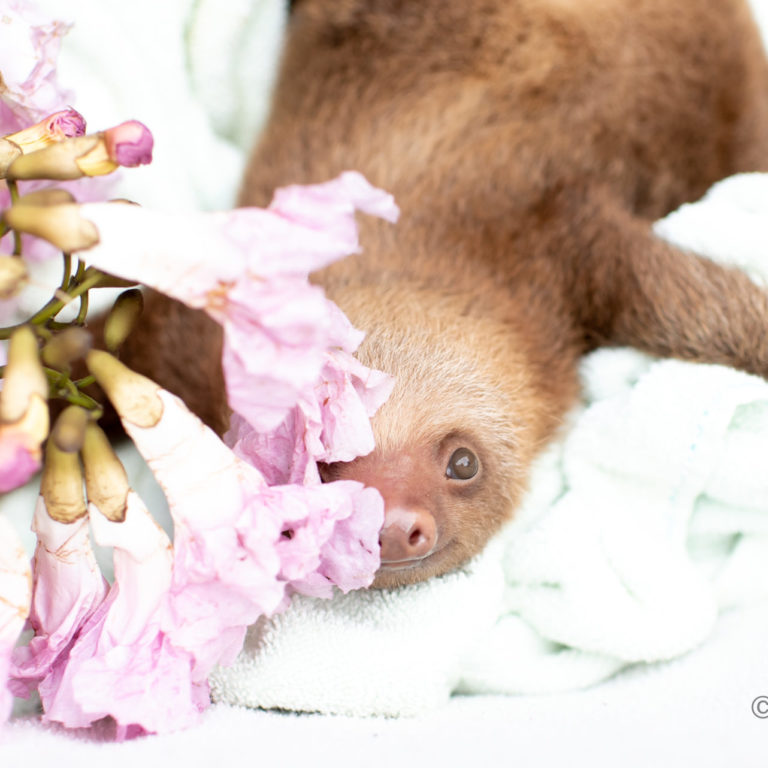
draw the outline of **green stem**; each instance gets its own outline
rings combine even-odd
[[[58,370],[44,366],[43,369],[48,380],[51,389],[50,394],[51,397],[64,396],[65,392],[73,395],[78,393],[77,387],[69,378],[66,374]]]
[[[75,320],[75,324],[79,326],[84,325],[88,310],[89,302],[89,294],[86,290],[86,292],[80,296],[80,308],[77,316]]]
[[[50,323],[63,308],[74,299],[80,297],[92,288],[96,287],[104,277],[103,273],[93,268],[86,269],[78,267],[78,274],[82,276],[82,281],[72,286],[68,291],[69,301],[65,302],[59,299],[52,298],[26,322],[12,326],[0,328],[0,340],[7,339],[15,330],[23,325],[29,324],[40,326]]]
[[[44,366],[44,371],[51,387],[50,397],[63,399],[71,404],[82,406],[91,412],[92,418],[99,420],[103,414],[103,406],[96,400],[79,390],[95,382],[95,378],[89,375],[74,382],[61,372]],[[7,366],[3,365],[0,369],[0,380],[4,377]]]
[[[21,233],[14,229],[13,234],[14,243],[13,256],[21,256],[22,250],[22,246]]]
[[[101,273],[97,270],[87,270],[82,273],[86,277],[81,281],[77,278],[79,282],[67,291],[70,301],[65,302],[59,299],[52,299],[40,310],[36,314],[32,316],[28,322],[34,324],[41,324],[53,318],[68,304],[73,300],[84,294],[89,290],[97,285],[102,277]]]
[[[71,254],[64,252],[66,253],[62,253],[64,264],[63,275],[60,287],[61,290],[65,291],[68,289],[71,276],[72,259]]]
[[[75,386],[79,389],[81,389],[91,385],[95,383],[96,379],[93,375],[89,375],[74,381]]]
[[[103,408],[97,401],[82,393],[68,396],[64,399],[71,404],[83,407],[91,411],[91,415],[94,420],[97,421],[103,416]]]
[[[16,180],[6,180],[10,195],[12,205],[17,203],[19,198],[18,186]],[[22,246],[21,233],[15,230],[13,231],[14,245],[13,255],[20,256],[22,251]]]
[[[93,381],[93,377],[89,377],[73,382],[65,373],[44,366],[44,371],[51,387],[50,398],[61,398],[72,404],[79,405],[93,412],[94,418],[99,419],[103,413],[102,404],[79,390],[80,386],[84,386]]]

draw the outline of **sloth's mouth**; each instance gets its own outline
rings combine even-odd
[[[424,561],[430,555],[424,556],[426,557],[414,558],[404,560],[382,561],[380,567],[384,569],[399,569],[416,567]]]
[[[446,543],[435,547],[432,551],[423,557],[399,560],[382,561],[371,587],[377,589],[395,588],[428,580],[430,578],[440,575],[451,569],[445,562],[449,559],[450,543]]]

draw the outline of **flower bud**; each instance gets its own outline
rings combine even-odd
[[[151,427],[157,424],[163,414],[163,405],[158,395],[160,388],[155,382],[133,371],[108,353],[100,350],[91,350],[86,357],[86,366],[107,395],[122,419],[140,427]]]
[[[66,370],[73,361],[85,356],[92,346],[92,335],[83,328],[73,327],[64,330],[53,336],[44,346],[42,352],[42,360],[48,366],[60,370]]]
[[[109,129],[104,132],[104,137],[109,157],[121,166],[130,167],[146,164],[152,162],[153,138],[148,128],[138,121],[131,120]]]
[[[108,350],[114,352],[121,346],[133,329],[143,310],[143,295],[139,289],[132,289],[122,293],[115,302],[105,322],[104,331],[104,341]]]
[[[103,515],[114,522],[122,522],[125,518],[128,495],[130,489],[125,469],[112,448],[106,435],[92,420],[87,426],[81,453],[85,474],[86,489],[88,501],[96,506]]]
[[[15,205],[25,205],[48,206],[70,203],[75,203],[77,199],[68,191],[61,188],[48,188],[37,190],[23,195],[16,201]]]
[[[74,453],[80,450],[85,439],[86,428],[90,420],[89,412],[80,406],[70,405],[61,412],[51,432],[51,439],[59,450],[68,453]]]
[[[3,387],[0,391],[0,422],[10,423],[17,422],[28,412],[32,396],[36,395],[44,401],[47,400],[49,388],[47,379],[40,362],[37,338],[29,326],[22,326],[11,334],[8,349],[8,360],[5,371]]]
[[[78,454],[61,451],[52,440],[48,440],[41,482],[41,493],[50,517],[58,522],[70,523],[84,516],[88,512],[83,491],[83,479]]]
[[[6,176],[13,179],[54,179],[63,180],[108,174],[121,166],[132,167],[151,162],[152,158],[153,139],[150,131],[138,121],[128,121],[100,133],[74,137],[21,156],[11,162],[7,169]]]
[[[40,237],[47,240],[66,253],[89,248],[99,242],[98,232],[94,224],[81,216],[78,204],[48,205],[15,205],[5,211],[3,217],[6,223],[13,229]]]
[[[10,166],[22,153],[20,148],[13,143],[3,138],[0,138],[0,178],[5,178],[7,171]]]
[[[23,484],[40,468],[41,444],[48,434],[49,414],[47,399],[48,383],[39,360],[37,341],[33,331],[27,326],[22,326],[11,335],[3,385],[0,395],[0,492],[7,492]]]
[[[71,107],[52,114],[35,124],[13,134],[6,135],[4,139],[17,145],[25,155],[44,148],[52,144],[60,142],[68,138],[82,136],[85,132],[86,124],[83,116]]]
[[[85,173],[78,164],[77,160],[94,151],[103,141],[99,133],[67,139],[29,154],[24,154],[12,162],[6,171],[6,177],[10,179],[26,180],[41,179],[72,180],[81,178],[85,175],[99,175]]]
[[[6,300],[11,298],[19,292],[27,281],[28,275],[25,262],[20,258],[12,256],[0,255],[0,300]]]

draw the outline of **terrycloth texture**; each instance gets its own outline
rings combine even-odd
[[[456,696],[440,709],[415,718],[353,718],[259,711],[218,705],[208,710],[197,729],[116,744],[100,742],[99,731],[68,733],[27,720],[13,721],[1,736],[0,761],[11,768],[87,768],[104,765],[114,768],[177,766],[201,768],[224,765],[330,768],[353,765],[377,768],[397,766],[438,765],[442,768],[529,766],[589,766],[593,768],[700,768],[766,768],[766,721],[750,713],[754,698],[767,694],[768,660],[764,644],[768,633],[768,603],[727,613],[718,623],[712,637],[696,651],[666,664],[636,667],[586,691],[542,696]]]
[[[515,693],[560,691],[589,686],[631,663],[671,659],[701,644],[712,631],[719,609],[768,596],[768,479],[764,470],[768,431],[768,382],[724,367],[654,360],[628,349],[598,351],[583,361],[582,372],[587,402],[581,412],[572,414],[572,429],[538,463],[529,498],[514,523],[466,571],[394,592],[353,593],[330,603],[302,599],[286,613],[253,627],[236,665],[216,672],[212,688],[217,699],[244,705],[351,714],[411,714],[431,708],[452,693]],[[738,264],[757,277],[768,278],[768,175],[742,175],[717,184],[702,202],[687,206],[658,224],[658,232],[682,247],[694,246],[721,260]]]

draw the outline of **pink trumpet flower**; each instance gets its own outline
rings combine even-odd
[[[174,522],[173,564],[167,540],[131,492],[125,523],[110,523],[90,504],[90,515],[96,541],[115,546],[115,582],[106,599],[83,625],[64,665],[39,686],[47,717],[72,727],[86,724],[106,715],[113,716],[124,733],[132,725],[157,733],[191,725],[207,701],[207,678],[215,664],[229,664],[240,649],[247,626],[261,616],[282,609],[292,591],[329,596],[333,583],[345,590],[369,585],[378,564],[378,532],[383,519],[383,502],[376,491],[351,482],[313,486],[267,487],[258,471],[235,456],[179,399],[136,374],[126,382],[121,364],[107,354],[91,352],[88,364],[116,406],[128,433],[165,490]],[[140,402],[143,410],[132,410]]]
[[[311,593],[329,596],[334,583],[344,591],[369,585],[379,564],[378,532],[383,521],[383,502],[376,491],[351,482],[305,487],[299,485],[268,487],[256,469],[238,458],[176,398],[161,391],[164,408],[163,421],[148,431],[124,422],[125,428],[166,490],[174,522],[174,571],[164,628],[173,640],[196,657],[196,678],[205,679],[215,664],[229,664],[241,647],[246,628],[262,615],[269,615],[286,606],[286,596],[312,583]],[[177,445],[195,445],[194,455],[175,456]],[[328,563],[335,551],[342,554],[337,563]]]
[[[89,505],[89,515],[95,539],[100,544],[114,547],[115,580],[106,598],[82,626],[65,662],[41,684],[39,689],[47,720],[59,722],[69,727],[83,727],[108,715],[116,719],[119,735],[124,735],[131,725],[155,732],[174,730],[191,724],[207,703],[207,687],[193,685],[190,680],[191,661],[189,655],[172,646],[160,629],[161,612],[171,578],[172,557],[170,541],[135,493],[130,491],[124,522],[111,522],[93,504]]]
[[[207,678],[215,665],[231,663],[241,648],[246,629],[260,617],[285,609],[293,592],[330,597],[335,586],[343,591],[369,586],[379,565],[378,535],[383,519],[383,502],[378,492],[351,481],[320,484],[314,461],[348,460],[374,447],[369,418],[390,392],[390,377],[364,367],[351,356],[363,337],[322,293],[308,283],[308,273],[358,248],[354,211],[360,209],[394,218],[397,212],[390,197],[372,187],[358,174],[349,173],[328,184],[279,192],[270,210],[248,209],[219,214],[169,215],[116,204],[84,204],[78,212],[98,230],[99,244],[80,253],[87,263],[119,276],[143,282],[207,312],[223,326],[225,342],[223,363],[233,417],[233,451],[171,394],[126,368],[107,352],[90,351],[86,364],[115,406],[128,433],[165,492],[174,523],[173,549],[134,493],[129,491],[125,522],[111,522],[99,511],[89,489],[89,517],[96,541],[114,546],[115,582],[100,603],[91,585],[59,608],[63,620],[48,606],[47,622],[40,620],[39,647],[19,654],[19,683],[37,681],[47,718],[75,728],[109,715],[117,721],[119,736],[141,730],[159,733],[191,725],[207,703]],[[71,570],[72,584],[86,570],[87,553],[80,547],[80,570]]]
[[[18,648],[14,652],[12,670],[12,689],[17,696],[27,697],[30,690],[47,678],[64,659],[82,625],[101,603],[107,591],[107,585],[96,562],[90,543],[87,519],[82,518],[71,523],[57,522],[49,516],[42,496],[39,496],[32,526],[38,540],[34,561],[33,597],[30,623],[36,634],[29,644]]]
[[[278,190],[269,210],[253,208],[188,217],[160,214],[129,206],[94,204],[81,206],[81,215],[97,227],[101,243],[81,254],[91,264],[122,277],[139,280],[194,307],[206,310],[224,329],[223,363],[229,403],[236,416],[228,441],[240,445],[239,455],[255,460],[245,443],[259,446],[258,464],[270,482],[318,481],[312,465],[315,460],[348,460],[373,449],[369,418],[388,395],[392,385],[388,376],[368,370],[351,357],[364,335],[354,329],[338,308],[307,280],[308,273],[359,249],[354,213],[357,209],[395,221],[399,213],[390,195],[371,187],[359,173],[349,172],[326,184]]]

